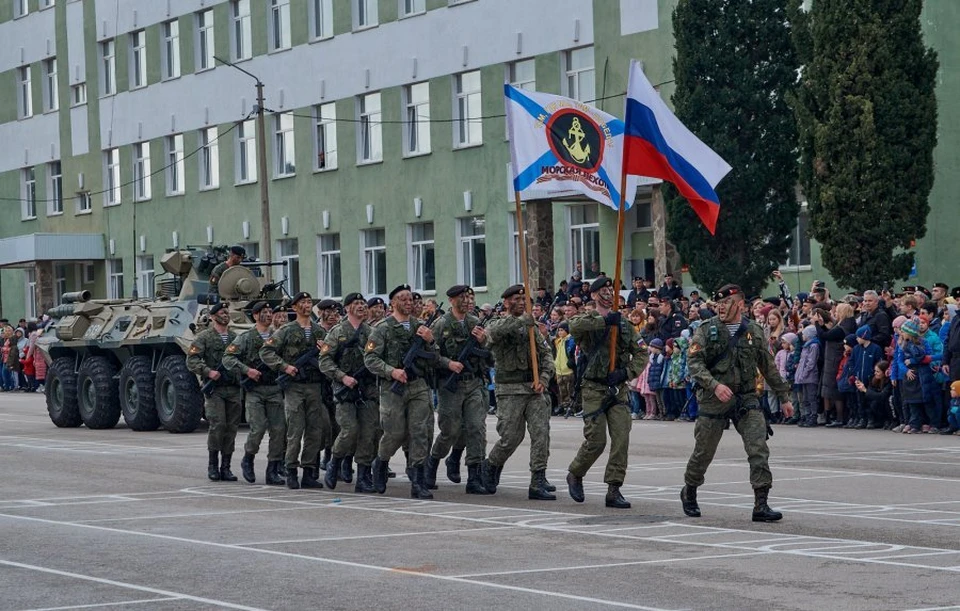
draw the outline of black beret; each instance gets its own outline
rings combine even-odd
[[[241,257],[245,257],[246,253],[245,249],[241,246],[237,245],[232,245],[229,250],[232,255],[236,255]]]
[[[960,286],[951,289],[950,294],[950,295],[956,299],[960,299]]]
[[[401,284],[393,289],[389,294],[389,299],[393,299],[395,296],[397,294],[404,291],[410,291],[412,290],[410,286],[406,284]]]
[[[524,295],[525,293],[524,284],[516,284],[507,288],[501,295],[501,299],[506,299],[515,295]]]
[[[473,290],[467,285],[460,284],[462,285],[455,285],[449,288],[446,293],[447,297],[453,298],[469,292],[471,294],[473,294]]]
[[[728,284],[723,286],[714,293],[713,297],[713,301],[720,301],[732,295],[742,295],[742,289],[738,285],[732,284]]]
[[[374,307],[380,305],[380,306],[385,305],[383,299],[379,297],[373,297],[367,300],[367,307]]]
[[[929,299],[932,295],[930,291],[924,287],[918,285],[916,288],[916,292],[919,292],[923,294]]]
[[[327,298],[329,299],[324,299],[320,301],[317,305],[318,309],[323,310],[330,309],[334,309],[338,308],[339,304],[336,300]]]
[[[209,314],[212,315],[216,314],[220,311],[227,308],[228,304],[224,302],[219,302],[211,307],[209,310]]]
[[[601,276],[594,280],[590,287],[590,292],[592,293],[597,292],[601,289],[608,286],[613,286],[613,283],[611,279],[605,276]]]
[[[302,291],[293,296],[290,300],[289,306],[295,306],[298,302],[304,299],[312,299],[311,295],[308,292]]]
[[[414,301],[422,301],[422,295],[418,292],[412,292],[412,297]]]
[[[269,303],[265,301],[258,301],[251,309],[252,313],[255,315],[259,314],[263,309],[268,308],[272,309]]]
[[[933,285],[935,289],[936,288],[940,288],[943,289],[948,292],[949,288],[947,284],[940,282],[938,282]]]
[[[643,278],[639,276],[635,276],[633,279],[633,281],[643,281]]]
[[[362,294],[358,292],[351,292],[346,295],[343,299],[342,304],[345,308],[350,305],[356,301],[365,301],[365,300]]]

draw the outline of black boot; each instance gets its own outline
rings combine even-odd
[[[208,472],[208,478],[212,481],[220,481],[219,458],[219,452],[215,451],[210,451],[209,453]]]
[[[582,478],[574,476],[572,473],[568,472],[566,479],[568,486],[568,492],[570,496],[575,502],[582,503],[585,499],[583,487]]]
[[[608,491],[605,498],[605,504],[607,508],[628,509],[632,506],[628,501],[625,500],[620,491],[620,485],[608,484]]]
[[[238,481],[238,478],[232,473],[230,465],[232,454],[222,454],[220,470],[220,477],[221,481]]]
[[[355,493],[371,493],[376,492],[372,479],[372,471],[370,466],[358,464],[357,471],[357,480],[355,486]]]
[[[345,456],[342,461],[339,479],[340,479],[346,483],[352,483],[354,474],[353,467],[353,456]]]
[[[280,475],[280,461],[268,461],[267,470],[265,476],[265,481],[267,485],[275,486],[284,484],[284,480]]]
[[[697,500],[697,487],[686,485],[680,490],[680,497],[685,515],[692,517],[701,517],[701,512]]]
[[[429,490],[435,490],[439,488],[436,483],[439,460],[434,458],[428,454],[424,466],[424,486]]]
[[[485,495],[490,494],[488,490],[482,485],[481,470],[481,464],[467,465],[468,478],[466,486],[466,494]]]
[[[325,448],[323,452],[322,457],[319,463],[319,470],[325,471],[330,461],[331,457],[331,448]]]
[[[460,460],[464,450],[455,448],[451,450],[450,455],[445,459],[446,475],[449,480],[454,483],[461,483],[460,464]]]
[[[335,489],[337,481],[340,477],[340,472],[342,465],[343,458],[338,458],[334,455],[328,463],[323,480],[324,485],[331,490]]]
[[[310,489],[322,489],[323,485],[319,480],[319,467],[303,467],[303,475],[301,479],[301,488]]]
[[[426,500],[432,499],[434,498],[432,493],[425,483],[425,468],[423,464],[417,467],[411,467],[413,473],[413,477],[411,480],[411,498]]]
[[[389,463],[386,463],[386,477],[387,479],[391,479],[396,478],[396,473],[390,468]]]
[[[241,465],[242,475],[246,482],[251,483],[255,483],[256,480],[254,468],[254,454],[245,453],[243,458],[241,461]]]
[[[489,461],[485,459],[481,464],[481,478],[483,485],[491,495],[496,493],[503,467],[504,466],[495,466],[489,463]]]
[[[371,466],[372,471],[373,485],[376,492],[381,494],[385,493],[386,487],[386,483],[388,478],[387,473],[389,468],[387,462],[377,457],[373,462]]]
[[[771,522],[780,520],[783,517],[781,512],[774,511],[768,505],[768,499],[769,487],[765,487],[755,489],[755,504],[752,515],[753,522]]]
[[[532,474],[530,485],[528,491],[528,500],[556,500],[556,496],[546,489],[546,485],[545,470],[538,470]]]
[[[286,484],[289,489],[300,489],[300,484],[298,478],[298,470],[295,468],[286,468]]]
[[[545,470],[544,473],[544,478],[543,476],[544,487],[547,491],[551,492],[555,492],[557,490],[556,486],[551,483],[547,480],[545,474]]]

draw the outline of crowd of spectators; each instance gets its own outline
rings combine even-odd
[[[0,318],[0,351],[2,351],[2,362],[0,362],[0,392],[42,392],[47,370],[47,364],[37,345],[37,341],[44,331],[44,323],[20,319],[15,327],[5,318]]]

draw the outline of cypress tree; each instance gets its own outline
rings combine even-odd
[[[673,66],[677,86],[672,99],[677,117],[694,133],[732,166],[732,171],[716,186],[721,205],[715,237],[708,233],[685,200],[672,187],[666,191],[667,233],[690,270],[694,283],[710,292],[726,282],[737,282],[748,293],[758,293],[767,283],[773,270],[786,260],[799,209],[796,195],[797,173],[797,119],[786,98],[796,87],[799,61],[794,47],[789,9],[800,0],[680,0],[672,16],[677,51]]]
[[[936,144],[937,115],[935,84],[938,61],[935,53],[923,44],[920,21],[923,0],[814,0],[809,17],[809,31],[798,33],[797,46],[808,54],[798,95],[801,161],[800,179],[809,202],[811,236],[820,243],[823,264],[840,286],[862,289],[879,287],[881,283],[907,278],[914,261],[911,243],[925,234],[929,205],[927,200],[934,179],[933,150]]]

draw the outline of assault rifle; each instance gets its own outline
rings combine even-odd
[[[240,385],[243,389],[243,390],[248,392],[256,386],[263,384],[264,376],[270,376],[273,372],[262,360],[258,360],[258,363],[253,368],[261,373],[259,380],[254,380],[245,375],[241,378]]]
[[[423,377],[423,372],[420,371],[415,362],[417,358],[423,358],[428,360],[432,360],[436,359],[436,354],[431,351],[423,350],[424,342],[423,338],[418,335],[414,339],[411,345],[404,356],[402,363],[402,368],[408,377],[408,381],[413,378]],[[390,387],[390,391],[400,396],[404,394],[406,389],[406,385],[394,380]],[[433,323],[441,314],[442,303],[437,306],[436,311],[423,324],[429,328]]]
[[[222,380],[223,376],[227,375],[228,371],[226,367],[221,363],[215,370],[222,376],[216,380],[208,378],[202,385],[200,389],[204,396],[208,397],[212,395],[216,387],[218,382]]]
[[[490,358],[491,352],[488,350],[480,348],[478,340],[471,334],[465,345],[455,360],[463,365],[463,371],[460,373],[452,372],[443,385],[444,389],[451,393],[456,392],[457,385],[461,378],[464,372],[476,375],[476,369],[473,365],[470,357],[478,357],[484,359]],[[485,327],[487,323],[493,317],[487,317],[477,325],[481,328]]]
[[[357,380],[357,384],[354,389],[342,384],[333,394],[334,400],[339,403],[355,403],[359,401],[361,397],[360,385],[363,380],[369,377],[370,373],[362,363],[355,372],[347,374]],[[362,321],[349,341],[342,343],[338,346],[332,357],[335,362],[337,362],[345,350],[360,344],[360,334],[363,327]]]
[[[313,347],[308,349],[299,355],[297,357],[293,365],[298,371],[296,375],[292,376],[284,372],[280,373],[277,377],[277,384],[282,390],[286,390],[292,383],[303,379],[303,370],[312,364],[315,369],[318,365],[319,350],[315,344]]]

